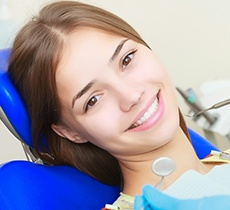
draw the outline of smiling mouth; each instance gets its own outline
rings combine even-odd
[[[133,129],[141,125],[146,122],[149,118],[153,116],[156,111],[158,107],[159,102],[158,93],[156,98],[145,113],[133,124],[128,128],[128,130]]]

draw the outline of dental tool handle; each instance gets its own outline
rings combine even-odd
[[[193,117],[196,117],[203,113],[213,109],[217,109],[230,104],[230,99],[226,99],[226,100],[219,102],[206,109],[203,110],[195,114]]]
[[[156,184],[155,188],[159,190],[160,190],[161,187],[164,179],[164,176],[162,176],[160,181]]]
[[[216,109],[230,104],[230,99],[227,99],[225,100],[215,104],[211,107],[209,108],[212,109]]]

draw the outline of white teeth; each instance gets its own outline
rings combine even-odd
[[[158,105],[158,98],[156,98],[149,108],[140,119],[135,122],[131,127],[132,128],[136,127],[142,124],[146,121],[154,114],[157,109]]]

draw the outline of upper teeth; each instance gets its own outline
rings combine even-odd
[[[156,98],[149,108],[140,119],[135,122],[131,127],[133,128],[138,126],[142,124],[146,121],[154,114],[157,109],[158,105],[158,98]]]

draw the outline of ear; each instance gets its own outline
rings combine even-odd
[[[66,138],[76,143],[84,143],[89,142],[86,139],[82,138],[79,134],[63,125],[59,125],[53,124],[51,126],[52,130],[60,136],[64,138]]]

